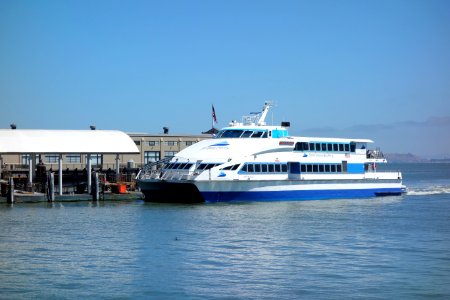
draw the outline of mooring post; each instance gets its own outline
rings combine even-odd
[[[47,198],[49,202],[53,202],[55,200],[54,185],[54,173],[52,172],[48,172],[47,179]]]
[[[92,190],[93,201],[98,201],[99,199],[99,179],[98,172],[94,172],[93,175],[93,180],[94,182]]]
[[[91,155],[89,154],[87,154],[87,193],[91,193],[91,188],[92,184],[91,177],[91,170],[92,166],[91,161]]]
[[[0,156],[0,180],[2,178],[2,174],[3,164],[3,159],[1,155]]]
[[[63,176],[62,163],[63,159],[62,154],[59,154],[59,160],[58,158],[59,168],[59,195],[62,196],[63,194]]]
[[[115,159],[116,163],[115,167],[116,175],[116,183],[120,181],[119,179],[120,171],[120,161],[119,154],[116,154],[116,158]]]
[[[33,177],[34,170],[33,167],[33,155],[35,154],[29,154],[28,160],[29,168],[27,186],[27,190],[32,191]]]
[[[10,177],[9,180],[9,190],[7,196],[7,203],[12,204],[13,204],[15,200],[14,199],[14,181],[13,177]]]

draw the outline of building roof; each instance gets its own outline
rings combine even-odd
[[[54,153],[63,154],[72,153],[95,154],[123,154],[140,153],[134,142],[128,135],[121,131],[103,130],[46,130],[0,129],[0,154],[37,153],[35,154]]]

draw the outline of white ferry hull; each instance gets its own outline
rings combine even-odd
[[[401,181],[391,182],[377,182],[368,180],[341,182],[336,181],[328,182],[310,181],[312,182],[286,181],[250,181],[246,182],[240,181],[187,181],[183,182],[177,181],[145,180],[141,180],[139,184],[144,195],[146,201],[161,202],[168,202],[191,203],[200,202],[261,201],[291,201],[337,199],[362,198],[392,195],[401,195],[403,191],[403,187]]]

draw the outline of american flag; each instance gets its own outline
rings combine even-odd
[[[217,123],[217,120],[215,110],[213,104],[212,107],[212,118],[214,123]]]

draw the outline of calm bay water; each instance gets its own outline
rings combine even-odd
[[[100,202],[96,204],[88,202],[0,205],[0,299],[41,298],[70,299],[78,298],[223,299],[330,299],[355,298],[372,299],[401,298],[405,299],[450,298],[450,164],[406,164],[390,166],[394,170],[401,169],[409,192],[404,196],[367,199],[264,203],[177,205],[152,204],[141,202]]]

